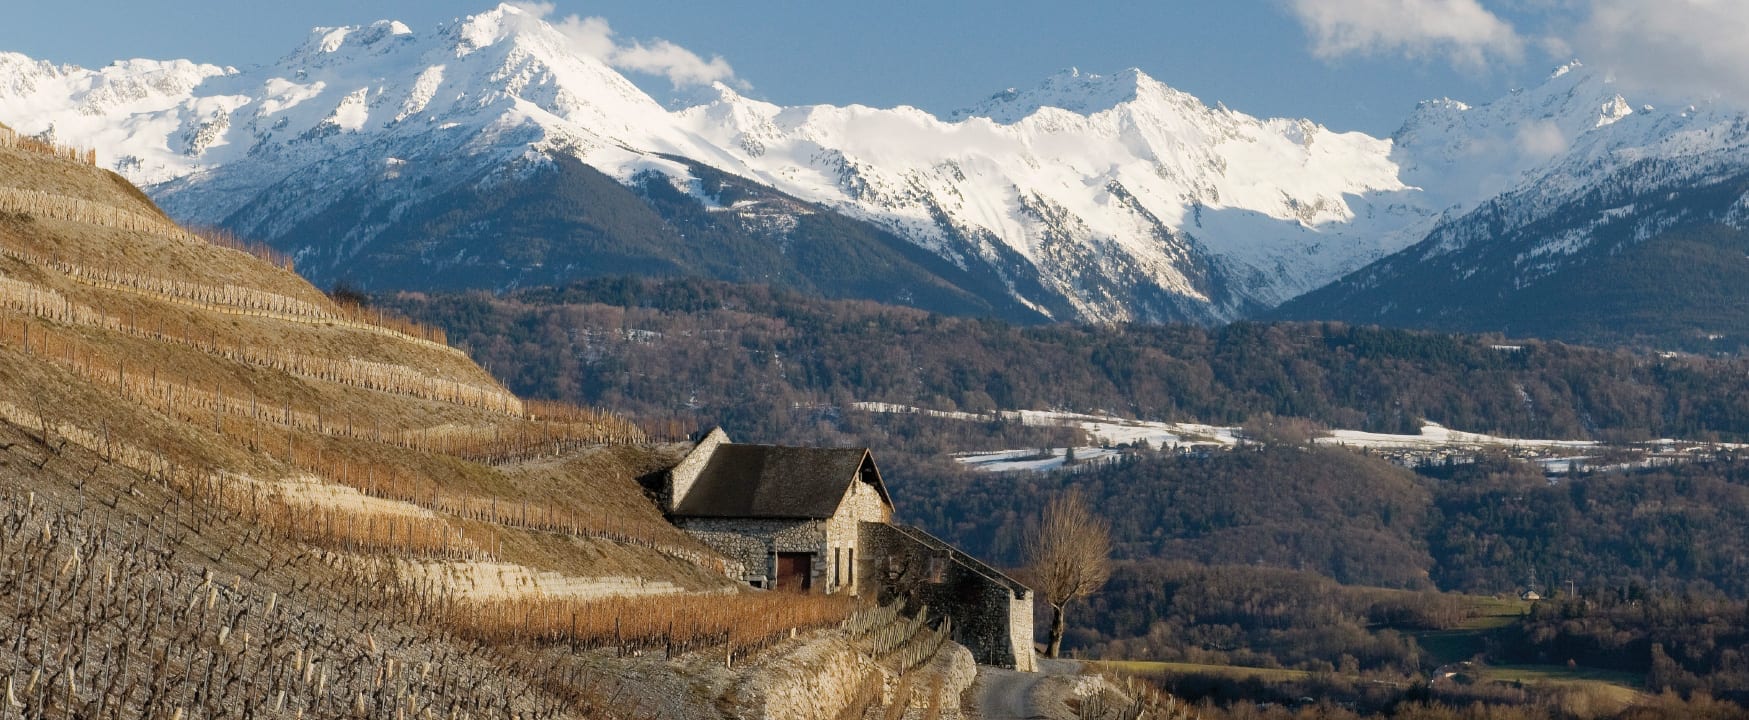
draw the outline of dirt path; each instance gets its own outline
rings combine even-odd
[[[987,720],[1059,720],[1048,709],[1061,706],[1061,702],[1051,702],[1054,698],[1044,697],[1049,690],[1040,686],[1048,679],[1055,676],[1075,675],[1080,673],[1080,662],[1071,660],[1039,660],[1039,672],[1030,673],[980,666],[977,681],[978,710],[975,716]],[[1062,684],[1051,684],[1058,689]]]

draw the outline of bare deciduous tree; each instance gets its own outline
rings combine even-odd
[[[1036,578],[1037,588],[1054,611],[1046,655],[1053,658],[1058,656],[1066,625],[1066,607],[1075,600],[1087,597],[1100,589],[1109,578],[1111,546],[1109,521],[1095,516],[1079,493],[1073,490],[1050,501],[1044,512],[1039,531],[1028,543],[1026,549],[1028,563]]]

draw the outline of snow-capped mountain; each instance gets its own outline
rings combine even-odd
[[[1451,101],[1425,102],[1394,138],[1406,182],[1421,185],[1434,205],[1447,198],[1482,198],[1476,203],[1453,202],[1443,221],[1415,245],[1279,308],[1276,317],[1328,318],[1458,330],[1489,330],[1595,339],[1616,338],[1625,325],[1668,320],[1711,306],[1713,323],[1698,315],[1685,332],[1718,335],[1723,295],[1701,290],[1725,276],[1749,278],[1740,252],[1728,251],[1722,264],[1705,259],[1739,243],[1734,234],[1749,226],[1749,115],[1725,106],[1630,101],[1608,75],[1573,63],[1558,70],[1544,84],[1474,108]],[[1688,277],[1655,282],[1669,263],[1686,263]]]
[[[1419,324],[1430,317],[1471,313],[1479,295],[1510,304],[1511,291],[1673,226],[1702,220],[1741,224],[1749,203],[1718,189],[1677,202],[1671,192],[1717,186],[1747,169],[1744,115],[1722,108],[1625,97],[1607,76],[1573,63],[1540,84],[1475,108],[1449,99],[1423,103],[1391,139],[1333,131],[1306,120],[1260,119],[1191,97],[1134,70],[1105,76],[1067,70],[1030,89],[1004,91],[944,119],[910,107],[776,106],[718,84],[685,109],[669,110],[536,16],[503,6],[421,34],[397,22],[318,30],[300,47],[269,66],[241,70],[181,61],[128,61],[91,71],[0,53],[0,120],[23,132],[96,149],[105,162],[144,186],[174,217],[268,241],[298,256],[300,270],[322,284],[343,278],[374,288],[504,287],[610,274],[705,275],[943,310],[1023,318],[1221,321],[1251,315],[1338,281],[1283,308],[1280,314]]]
[[[643,199],[672,190],[690,196],[714,229],[790,256],[798,220],[823,213],[845,216],[897,263],[930,267],[919,287],[944,283],[1061,319],[1230,319],[1292,297],[1413,242],[1432,214],[1402,179],[1390,141],[1327,129],[1306,120],[1263,120],[1204,103],[1135,71],[1104,76],[1068,71],[1029,91],[1008,91],[944,120],[913,108],[779,107],[717,85],[707,102],[671,113],[602,61],[576,52],[563,34],[514,6],[503,6],[420,35],[396,22],[317,30],[304,45],[269,66],[242,70],[183,62],[130,61],[91,71],[0,54],[0,118],[22,132],[97,148],[105,162],[147,188],[169,213],[189,223],[223,226],[298,253],[301,269],[321,282],[391,256],[438,274],[469,267],[490,269],[479,280],[502,285],[595,273],[587,252],[552,258],[529,245],[564,244],[571,229],[555,226],[510,248],[484,239],[511,233],[511,219],[488,212],[435,206],[469,197],[502,200],[559,168],[604,174]],[[721,253],[731,248],[691,248],[657,257],[667,271],[697,270],[683,255]],[[365,278],[380,286],[420,287],[415,269],[397,278],[378,272]],[[665,209],[663,235],[677,248],[691,241]],[[427,238],[407,237],[412,221]],[[889,235],[913,247],[891,247]]]

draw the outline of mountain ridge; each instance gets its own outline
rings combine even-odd
[[[1253,316],[1335,283],[1352,285],[1415,256],[1422,263],[1481,237],[1533,228],[1602,186],[1632,182],[1649,195],[1749,167],[1741,115],[1723,106],[1631,102],[1610,77],[1576,62],[1557,68],[1543,83],[1477,106],[1449,99],[1423,101],[1389,139],[1331,130],[1309,120],[1258,118],[1190,96],[1133,69],[1106,76],[1068,69],[1028,89],[1010,89],[942,118],[912,107],[773,105],[718,82],[672,112],[534,14],[507,4],[421,33],[395,21],[315,30],[301,46],[270,65],[242,70],[185,62],[130,61],[92,72],[8,55],[0,58],[1,113],[28,134],[97,147],[116,169],[139,181],[174,217],[274,243],[319,282],[356,281],[378,290],[437,288],[426,277],[473,277],[475,286],[498,290],[625,272],[627,264],[593,264],[603,214],[647,217],[632,235],[653,238],[631,266],[738,281],[789,281],[832,297],[860,297],[962,315],[992,314],[1015,320],[1226,322]],[[440,208],[435,199],[540,194],[543,186],[576,182],[567,157],[623,186],[629,194],[600,185],[543,216],[538,234],[524,230],[502,202]],[[1557,234],[1527,239],[1506,276],[1533,279],[1593,241],[1577,220]],[[845,288],[841,271],[880,247],[876,291]],[[1383,303],[1414,303],[1410,282],[1368,307],[1322,308],[1325,316],[1362,320]],[[759,273],[676,259],[714,256]],[[1474,263],[1444,270],[1459,281],[1480,271]],[[1743,214],[1721,210],[1699,220],[1735,223]],[[798,246],[818,249],[814,260],[799,262],[789,252]]]
[[[1507,96],[1494,104],[1474,108],[1448,103],[1425,103],[1398,138],[1410,147],[1424,142],[1435,149],[1426,165],[1407,172],[1460,177],[1489,186],[1481,202],[1453,206],[1421,241],[1265,314],[1282,319],[1327,319],[1455,331],[1534,332],[1543,336],[1595,342],[1645,342],[1698,351],[1721,350],[1739,344],[1749,327],[1724,312],[1717,323],[1704,322],[1703,310],[1731,305],[1732,292],[1696,295],[1699,287],[1727,288],[1714,282],[1736,274],[1730,265],[1710,263],[1718,277],[1687,277],[1675,263],[1695,260],[1694,240],[1720,249],[1737,243],[1728,236],[1748,221],[1749,117],[1718,105],[1667,108],[1629,103],[1607,76],[1574,63],[1557,70],[1548,85]],[[1458,161],[1464,152],[1498,152],[1498,145],[1475,150],[1477,137],[1559,149],[1545,158],[1497,164],[1495,178],[1463,171]],[[1535,108],[1534,123],[1506,124],[1501,118],[1530,116]],[[1633,286],[1633,303],[1608,289]],[[1738,337],[1724,346],[1703,339],[1723,334]],[[1650,288],[1636,278],[1665,278],[1668,284]],[[1617,259],[1632,256],[1646,265],[1624,268]],[[1597,307],[1617,307],[1614,318],[1597,316]],[[1465,125],[1499,128],[1486,133],[1463,130]]]
[[[111,113],[87,125],[132,125],[134,136],[87,128],[71,117],[88,96],[66,88],[0,97],[0,109],[31,134],[87,137],[180,218],[232,229],[298,254],[321,243],[344,246],[370,242],[369,223],[329,238],[287,240],[286,228],[358,189],[392,176],[484,184],[527,173],[554,155],[573,156],[623,182],[652,171],[689,191],[697,180],[669,157],[682,157],[756,182],[904,238],[964,269],[995,274],[1018,301],[1056,319],[1227,320],[1309,288],[1383,250],[1346,235],[1283,251],[1281,237],[1297,243],[1321,225],[1352,216],[1349,193],[1398,192],[1382,141],[1297,121],[1265,121],[1204,105],[1133,70],[1119,75],[1136,90],[1089,116],[1047,109],[1005,124],[985,117],[947,122],[912,108],[780,107],[747,99],[723,85],[711,102],[669,113],[604,63],[572,52],[557,30],[515,7],[503,6],[421,35],[393,22],[315,31],[302,47],[264,68],[183,70],[172,89],[190,86],[184,98],[161,92],[130,104],[93,106]],[[1213,226],[1215,212],[1232,212],[1220,231],[1197,229],[1196,216]],[[1312,168],[1276,179],[1263,164]],[[378,204],[390,213],[407,198],[383,197]],[[1076,74],[1082,86],[1112,82]]]

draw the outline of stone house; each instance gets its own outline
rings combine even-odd
[[[850,593],[884,600],[901,595],[952,620],[955,640],[968,647],[981,663],[1033,671],[1032,590],[921,530],[894,523],[894,506],[869,449],[810,448],[732,443],[720,427],[709,432],[665,477],[658,491],[664,510],[675,524],[742,567],[741,578],[755,587],[799,592]]]
[[[893,505],[868,449],[834,449],[734,444],[720,428],[712,430],[669,474],[662,498],[672,522],[744,567],[743,579],[756,587],[829,593],[858,591],[863,574],[857,571],[863,523],[889,523],[893,516]]]

